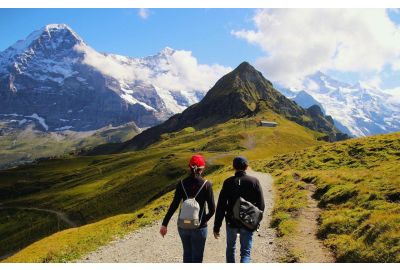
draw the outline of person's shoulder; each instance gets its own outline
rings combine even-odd
[[[246,180],[251,182],[255,184],[259,183],[259,182],[258,178],[255,177],[247,174],[245,178]]]
[[[230,176],[232,177],[228,177],[228,178],[224,180],[224,185],[228,185],[234,183],[236,177],[234,176]]]
[[[205,182],[205,187],[211,187],[213,184],[210,180],[206,179],[203,178],[203,179]]]
[[[178,184],[182,183],[180,182],[186,183],[188,180],[189,182],[191,177],[189,176],[187,176],[182,179],[178,181]]]

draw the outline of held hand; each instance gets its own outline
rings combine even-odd
[[[161,226],[160,231],[161,236],[164,237],[167,233],[167,227],[165,226]]]
[[[215,239],[219,239],[220,235],[220,233],[214,232],[214,235]]]

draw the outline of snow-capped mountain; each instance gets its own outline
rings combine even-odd
[[[305,83],[306,89],[292,89],[283,91],[304,108],[314,104],[321,106],[325,113],[332,116],[335,121],[335,125],[342,131],[357,137],[378,134],[394,132],[400,130],[400,100],[396,99],[387,92],[381,90],[368,87],[359,83],[352,85],[336,80],[321,72],[318,72],[306,78]]]
[[[54,131],[67,129],[77,131],[94,130],[111,124],[115,126],[134,121],[139,127],[152,126],[183,110],[190,105],[200,100],[217,79],[231,69],[218,65],[210,66],[197,64],[196,59],[188,52],[166,48],[156,55],[142,58],[133,58],[113,54],[99,53],[85,43],[71,28],[64,24],[52,24],[30,34],[26,39],[17,42],[0,54],[0,117],[18,117],[18,121],[25,119],[37,121],[44,130]]]

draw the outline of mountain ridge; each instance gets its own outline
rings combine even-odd
[[[189,77],[180,81],[183,76],[176,61],[180,57],[193,57],[183,51],[176,51],[168,47],[157,54],[141,58],[136,58],[97,52],[84,42],[82,38],[66,24],[51,24],[33,32],[24,40],[18,41],[0,53],[0,114],[37,115],[44,120],[43,130],[54,131],[62,127],[75,131],[83,131],[96,130],[110,124],[115,126],[133,122],[142,129],[159,123],[201,99],[204,95],[205,85],[212,84],[212,77],[216,76],[212,71],[211,81],[206,81],[199,85]],[[217,74],[224,74],[227,68],[220,66],[215,68]],[[206,72],[214,67],[202,65],[198,67]],[[169,80],[176,82],[174,85],[168,84]]]
[[[189,107],[181,113],[173,116],[163,123],[154,127],[148,129],[122,145],[120,151],[142,149],[146,147],[160,139],[161,134],[166,133],[174,132],[187,127],[203,128],[235,118],[249,117],[266,110],[270,110],[283,115],[288,119],[314,130],[327,133],[327,137],[323,139],[333,141],[349,138],[340,132],[335,128],[331,118],[325,118],[324,114],[312,113],[312,114],[284,96],[273,87],[272,83],[263,77],[263,75],[247,62],[243,62],[235,69],[218,80],[214,86],[208,91],[206,95],[200,102]],[[310,117],[310,120],[304,120],[304,117]]]
[[[332,116],[337,127],[343,132],[356,137],[388,133],[395,132],[400,130],[400,101],[394,102],[395,98],[383,90],[371,88],[359,83],[352,85],[333,78],[321,72],[317,72],[307,77],[305,81],[306,87],[303,89],[282,89],[281,92],[291,99],[295,101],[300,105],[305,108],[315,104],[320,106],[326,113]]]

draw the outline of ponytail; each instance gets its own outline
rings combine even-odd
[[[202,175],[201,174],[204,168],[199,168],[195,165],[193,166],[191,166],[190,169],[192,174],[196,176]]]

